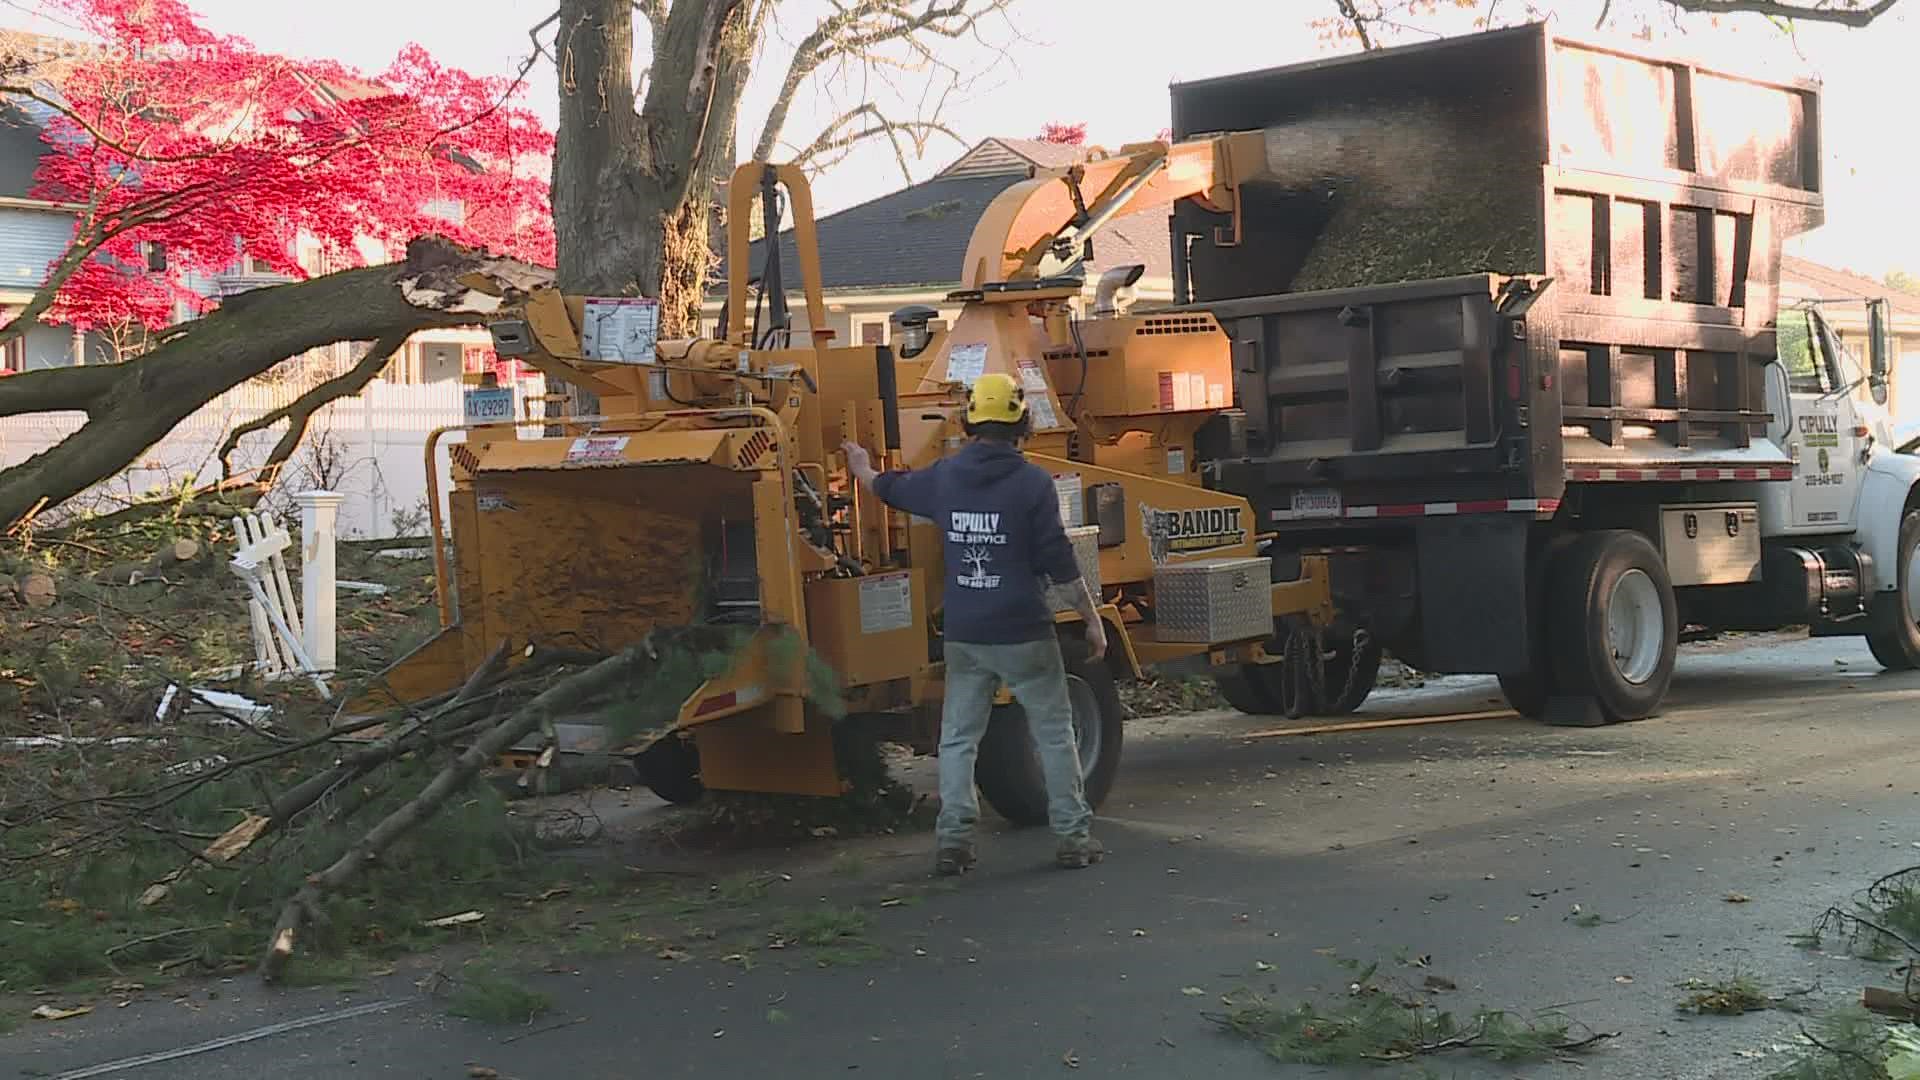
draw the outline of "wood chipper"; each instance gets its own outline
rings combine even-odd
[[[810,194],[798,168],[742,165],[730,185],[728,309],[716,340],[657,340],[658,306],[652,300],[572,296],[548,289],[506,297],[491,330],[496,351],[597,395],[598,415],[469,425],[449,447],[452,481],[444,533],[435,494],[435,567],[444,629],[387,675],[393,697],[422,698],[457,686],[504,642],[620,649],[660,626],[718,622],[754,628],[728,668],[684,700],[672,725],[632,751],[641,780],[669,800],[686,801],[709,789],[830,796],[842,793],[833,726],[803,668],[808,649],[831,665],[848,716],[925,752],[935,746],[942,688],[942,590],[942,525],[892,511],[848,480],[841,441],[864,445],[881,467],[921,467],[960,446],[967,385],[985,371],[1009,372],[1025,386],[1035,422],[1027,457],[1053,473],[1063,518],[1108,629],[1109,657],[1097,665],[1077,657],[1076,615],[1058,603],[1089,799],[1098,805],[1119,766],[1122,712],[1113,684],[1159,662],[1199,659],[1221,669],[1276,661],[1263,648],[1279,616],[1325,623],[1333,616],[1322,562],[1308,558],[1297,580],[1273,583],[1246,500],[1202,486],[1195,443],[1230,419],[1230,346],[1208,314],[1129,315],[1117,296],[1125,274],[1102,283],[1100,316],[1076,317],[1088,237],[1121,207],[1199,195],[1230,211],[1229,138],[1173,148],[1151,143],[1112,160],[1015,184],[984,214],[967,253],[962,314],[948,331],[928,333],[926,316],[903,312],[900,346],[835,344],[825,323]],[[1045,791],[1018,703],[1002,697],[980,754],[978,780],[990,806],[1017,823],[1045,821]],[[774,236],[782,188],[789,205],[809,331],[791,331],[778,244],[771,244],[750,308],[747,227],[757,199]]]

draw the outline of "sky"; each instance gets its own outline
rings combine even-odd
[[[977,39],[952,43],[938,55],[962,76],[947,97],[942,116],[967,145],[987,136],[1032,137],[1046,121],[1087,122],[1091,141],[1109,146],[1149,138],[1168,125],[1168,85],[1174,82],[1308,60],[1330,53],[1311,21],[1333,7],[1332,0],[1205,0],[1205,18],[1187,24],[1176,16],[1186,6],[1162,0],[1013,0],[1011,20],[988,21]],[[1657,0],[1614,0],[1628,30],[1649,20],[1668,47],[1714,62],[1822,80],[1828,224],[1794,245],[1800,254],[1877,277],[1896,267],[1920,272],[1920,215],[1909,202],[1920,148],[1906,141],[1915,83],[1910,68],[1920,56],[1920,0],[1908,0],[1865,31],[1803,24],[1791,37],[1754,16],[1674,21]],[[421,42],[441,61],[478,73],[512,75],[533,51],[527,32],[554,10],[554,0],[463,0],[453,7],[379,0],[197,0],[193,5],[215,30],[244,37],[266,51],[335,59],[377,73],[409,42]],[[741,112],[742,148],[751,148],[795,41],[811,27],[829,0],[783,0],[780,24],[765,46]],[[823,79],[802,91],[784,134],[790,144],[803,144],[850,103],[874,99],[896,116],[913,113],[912,95],[842,79]],[[905,183],[891,150],[876,143],[857,153],[815,182],[816,203],[823,214],[885,193]],[[528,74],[527,103],[551,124],[556,116],[557,74],[543,59]],[[61,33],[32,0],[0,0],[0,26]],[[936,136],[909,166],[922,179],[960,155],[964,143]],[[1567,0],[1533,5],[1585,33],[1603,0]],[[921,86],[927,71],[902,70],[894,81]],[[1433,26],[1462,33],[1472,27],[1461,17]]]

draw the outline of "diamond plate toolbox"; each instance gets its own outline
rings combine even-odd
[[[1098,540],[1100,529],[1096,526],[1070,527],[1065,530],[1072,545],[1082,577],[1095,597],[1099,598],[1101,585]],[[1071,587],[1051,586],[1046,590],[1049,607],[1055,612],[1072,611],[1078,594],[1078,584]]]
[[[1273,633],[1270,558],[1236,557],[1167,564],[1154,571],[1156,635],[1160,641],[1200,643],[1227,642],[1269,637]]]

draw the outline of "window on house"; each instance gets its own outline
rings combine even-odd
[[[6,342],[3,349],[0,349],[0,372],[11,374],[26,371],[26,346],[24,337],[17,337]]]
[[[423,205],[422,212],[425,216],[437,218],[456,224],[461,224],[466,219],[463,200],[448,198],[430,200]]]
[[[886,343],[886,322],[883,320],[855,321],[855,333],[858,343],[862,345],[881,345]]]
[[[462,371],[467,374],[483,374],[491,371],[498,374],[497,361],[491,346],[465,345],[462,351]]]

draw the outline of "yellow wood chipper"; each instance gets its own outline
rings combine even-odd
[[[898,313],[896,345],[836,345],[825,324],[811,197],[797,168],[743,165],[730,185],[728,312],[716,340],[658,340],[658,305],[643,299],[570,296],[548,289],[506,297],[491,330],[496,352],[593,393],[597,415],[471,424],[447,442],[452,478],[446,522],[430,496],[442,632],[387,675],[388,693],[411,701],[455,688],[504,643],[621,649],[658,627],[722,621],[756,628],[729,668],[686,698],[672,727],[635,754],[641,780],[672,801],[695,799],[705,789],[832,796],[844,791],[832,726],[803,670],[807,649],[832,665],[848,715],[893,724],[892,737],[928,752],[936,743],[942,686],[941,601],[945,575],[941,526],[891,510],[849,480],[839,446],[851,439],[887,468],[922,467],[961,445],[966,386],[985,371],[1007,372],[1025,387],[1034,422],[1026,456],[1053,475],[1064,521],[1108,627],[1109,657],[1091,664],[1077,652],[1076,614],[1057,603],[1088,792],[1096,806],[1111,786],[1120,758],[1123,713],[1113,686],[1160,662],[1197,659],[1220,671],[1277,662],[1264,648],[1279,617],[1325,624],[1333,616],[1323,561],[1307,557],[1297,579],[1274,583],[1247,500],[1203,486],[1197,444],[1231,418],[1231,348],[1207,313],[1129,314],[1124,269],[1103,279],[1093,316],[1075,314],[1090,235],[1117,212],[1191,197],[1230,214],[1236,207],[1233,154],[1259,159],[1257,134],[1168,146],[1157,143],[1013,185],[985,211],[970,243],[954,325],[930,331],[930,309]],[[979,760],[978,781],[991,806],[1020,824],[1045,821],[1045,792],[1018,703],[1002,696]],[[777,223],[782,190],[790,213],[809,331],[791,331],[778,244],[774,242],[750,310],[748,219],[757,206]]]

